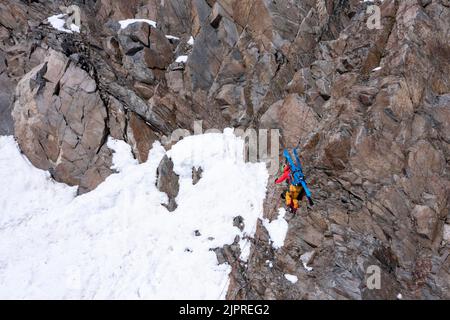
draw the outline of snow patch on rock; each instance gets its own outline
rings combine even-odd
[[[289,274],[285,274],[284,276],[287,280],[293,284],[294,284],[298,282],[298,277],[294,275]]]
[[[141,23],[146,23],[155,28],[156,28],[157,25],[155,21],[147,19],[124,19],[126,20],[122,20],[118,21],[121,27],[121,29],[125,29],[126,28],[130,25],[136,23],[143,22]]]
[[[269,234],[270,238],[272,241],[272,245],[274,249],[280,249],[284,244],[288,228],[288,224],[284,217],[287,211],[283,208],[279,208],[279,213],[277,219],[270,222],[267,218],[263,220],[263,224]]]
[[[444,241],[445,241],[449,243],[450,243],[450,224],[445,224],[444,227],[443,237]]]
[[[188,56],[186,55],[182,55],[177,57],[175,62],[180,63],[186,63],[188,59]]]
[[[175,36],[170,35],[166,35],[165,37],[170,40],[180,40],[180,38]]]
[[[302,262],[304,268],[308,271],[312,271],[313,269],[313,268],[308,266],[308,265],[312,259],[313,255],[314,255],[314,251],[309,251],[311,252],[307,252],[302,255],[301,255],[300,259]]]
[[[79,33],[80,32],[80,28],[74,24],[71,24],[70,29],[65,28],[64,26],[66,21],[65,20],[66,14],[56,14],[58,15],[54,15],[47,18],[47,22],[50,23],[53,28],[60,31],[67,33],[71,33],[75,32]]]
[[[113,156],[111,169],[116,170],[118,173],[124,170],[128,167],[137,165],[138,161],[132,156],[131,146],[124,141],[120,140],[112,139],[114,138],[109,137],[107,142],[107,146],[113,151]]]

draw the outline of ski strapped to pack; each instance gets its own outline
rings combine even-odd
[[[291,172],[290,176],[291,180],[290,183],[296,186],[297,186],[301,185],[303,188],[308,199],[311,201],[311,193],[309,189],[305,180],[305,177],[302,170],[301,162],[298,155],[297,150],[294,148],[293,152],[295,157],[296,163],[293,160],[288,150],[286,148],[284,151],[284,155],[290,166]]]

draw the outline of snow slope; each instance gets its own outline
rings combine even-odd
[[[13,227],[27,221],[34,215],[44,215],[48,213],[49,208],[64,206],[71,202],[76,194],[76,188],[57,183],[52,180],[48,172],[36,169],[25,157],[20,154],[16,143],[12,137],[8,137],[0,136],[0,184],[1,188],[0,197],[0,237],[5,229]],[[3,265],[0,261],[0,271]],[[0,242],[0,248],[4,246]]]
[[[0,299],[24,298],[89,299],[223,299],[226,292],[230,268],[227,264],[218,265],[215,253],[209,249],[232,243],[236,235],[254,234],[257,220],[262,216],[262,208],[268,175],[264,164],[244,163],[242,154],[243,142],[228,130],[223,134],[207,134],[188,137],[177,143],[168,153],[173,158],[176,173],[180,175],[180,191],[177,200],[179,206],[175,212],[169,213],[161,203],[167,202],[167,196],[155,189],[156,169],[165,152],[160,143],[155,143],[146,163],[139,164],[132,158],[129,146],[124,141],[108,140],[108,146],[115,151],[113,162],[117,172],[91,192],[75,198],[75,188],[53,182],[47,173],[33,167],[20,153],[12,137],[0,137],[0,179],[2,186],[0,197]],[[203,168],[202,178],[196,185],[192,185],[191,170],[193,166]],[[243,232],[233,226],[233,218],[238,215],[244,216],[245,228]],[[243,239],[240,245],[249,246]],[[194,235],[197,229],[201,236]]]

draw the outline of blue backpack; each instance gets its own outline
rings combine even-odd
[[[290,176],[291,184],[297,186],[301,185],[303,188],[308,199],[311,200],[311,193],[306,183],[304,174],[303,173],[301,163],[296,149],[294,148],[293,152],[295,157],[296,163],[293,160],[288,150],[286,148],[283,153],[290,166],[291,172]]]

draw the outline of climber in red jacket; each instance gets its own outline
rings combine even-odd
[[[299,207],[299,199],[303,198],[304,191],[301,185],[297,186],[290,183],[291,177],[290,178],[291,171],[290,166],[287,164],[284,165],[283,173],[274,183],[279,184],[286,180],[289,185],[289,187],[287,191],[280,196],[285,199],[286,205],[290,212],[295,213]]]
[[[286,180],[289,182],[290,176],[290,169],[289,165],[285,164],[284,167],[282,176],[281,176],[274,182],[277,184],[279,184]]]

